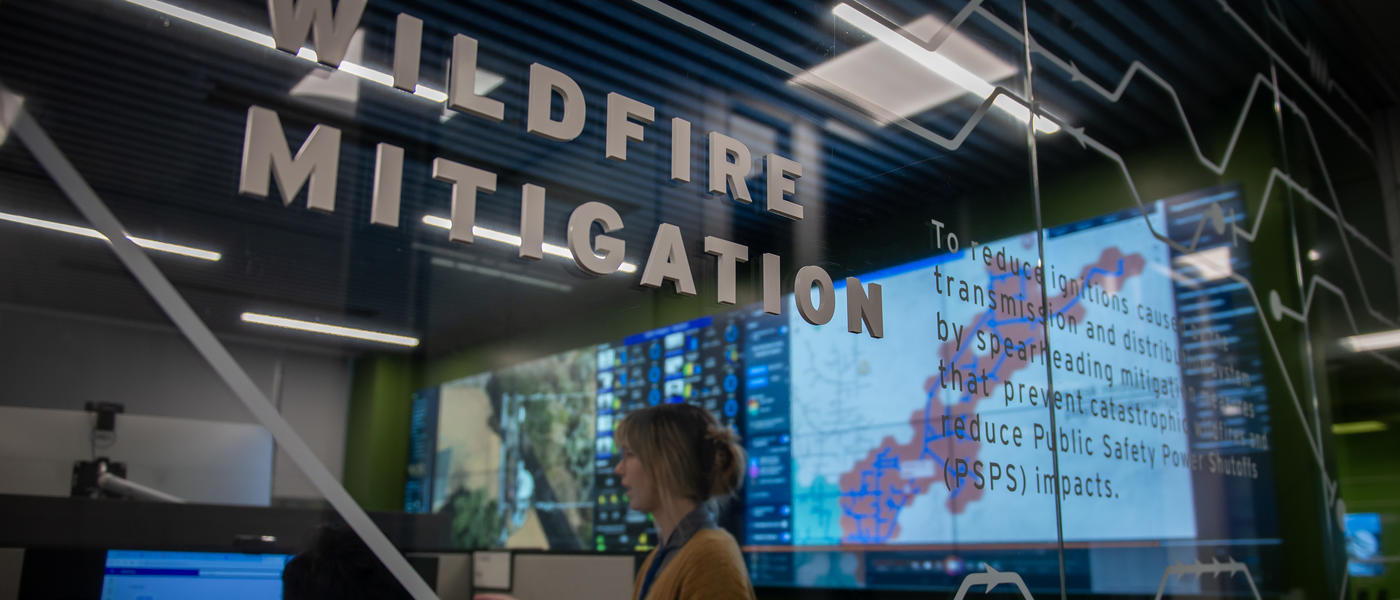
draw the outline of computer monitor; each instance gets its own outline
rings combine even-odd
[[[108,550],[106,556],[101,595],[102,600],[156,600],[198,598],[202,600],[279,600],[282,595],[282,571],[291,556],[283,554],[256,554],[207,552],[121,550]]]
[[[1379,577],[1385,574],[1384,563],[1380,555],[1381,543],[1382,520],[1380,513],[1354,513],[1345,515],[1345,525],[1347,540],[1348,564],[1348,574],[1353,577]]]

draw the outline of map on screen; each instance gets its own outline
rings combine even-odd
[[[791,329],[794,545],[1025,541],[1055,541],[1051,452],[1059,447],[1066,504],[1083,510],[1064,510],[1066,539],[1155,539],[1195,535],[1190,472],[1160,465],[1162,446],[1185,452],[1181,397],[1153,393],[1149,382],[1180,388],[1180,367],[1168,358],[1176,356],[1176,334],[1143,319],[1148,310],[1175,314],[1170,273],[1148,265],[1169,265],[1168,247],[1148,234],[1141,216],[1047,238],[1045,252],[1051,264],[1036,275],[1038,252],[1034,235],[1005,239],[861,277],[884,285],[886,320],[899,323],[881,340],[851,335],[835,325]],[[1055,436],[1051,436],[1046,399],[1048,361],[1055,373],[1054,394],[1061,399]],[[1133,414],[1157,414],[1174,424],[1157,428],[1116,419],[1119,406]],[[1047,281],[1051,330],[1049,353],[1038,318],[1041,281]],[[1136,350],[1124,351],[1125,337],[1145,340],[1155,360],[1139,360]],[[1122,380],[1123,368],[1134,373],[1132,382]],[[1152,215],[1161,228],[1161,210]]]
[[[671,325],[450,382],[416,395],[407,505],[453,512],[463,547],[583,548],[600,551],[645,551],[655,546],[655,529],[647,516],[632,509],[614,474],[616,423],[631,411],[672,401],[697,404],[740,433],[748,453],[746,486],[721,520],[743,543],[755,583],[805,587],[946,587],[968,560],[997,564],[1011,556],[1029,582],[1058,580],[1057,525],[1067,542],[1110,542],[1121,552],[1158,552],[1165,541],[1267,535],[1269,506],[1241,505],[1248,519],[1197,520],[1200,501],[1238,493],[1269,472],[1266,415],[1235,423],[1201,418],[1201,407],[1217,403],[1245,416],[1264,400],[1263,383],[1203,372],[1198,363],[1229,339],[1242,360],[1250,360],[1249,329],[1256,317],[1227,276],[1248,271],[1248,256],[1202,226],[1216,202],[1238,202],[1238,186],[1223,186],[1045,230],[1043,264],[1036,236],[1018,234],[859,276],[883,287],[884,339],[850,334],[839,320],[818,327],[799,322],[795,296],[787,295],[782,315],[771,315],[756,305]],[[1100,551],[1086,548],[1065,568],[1085,586],[1120,585],[1087,570]],[[1174,251],[1153,232],[1200,242],[1189,252]]]

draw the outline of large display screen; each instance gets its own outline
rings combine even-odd
[[[738,431],[743,430],[739,421],[739,383],[741,364],[739,349],[739,317],[731,314],[699,319],[631,336],[618,343],[601,345],[597,350],[598,378],[598,434],[594,481],[598,496],[594,542],[597,550],[646,550],[656,545],[655,531],[645,515],[628,509],[627,495],[613,472],[617,450],[612,434],[612,425],[633,410],[662,403],[691,403],[710,411],[722,423]]]
[[[456,545],[473,548],[525,547],[530,548],[582,549],[592,547],[594,485],[590,478],[578,476],[592,469],[595,453],[596,358],[590,350],[576,350],[448,383],[416,396],[414,458],[410,510],[448,511],[454,516],[452,537]],[[431,432],[417,422],[430,417],[434,425]]]
[[[535,361],[456,380],[415,394],[406,510],[411,512],[448,511],[453,515],[453,543],[464,548],[535,548],[610,551],[645,551],[656,545],[655,531],[647,516],[629,509],[626,493],[613,473],[617,450],[612,426],[632,410],[662,403],[688,402],[711,411],[719,420],[739,433],[740,323],[738,314],[703,318],[633,335],[618,341],[556,354]]]
[[[1239,203],[1238,187],[1225,186],[1046,230],[1043,265],[1035,234],[1013,236],[859,276],[883,287],[885,338],[852,335],[839,325],[813,326],[800,322],[791,294],[781,316],[754,306],[678,324],[441,385],[416,397],[414,455],[409,486],[409,510],[451,510],[474,530],[459,540],[466,547],[528,547],[648,550],[657,540],[647,517],[630,510],[614,475],[613,425],[629,411],[664,402],[689,402],[704,407],[743,436],[750,456],[742,499],[724,520],[750,554],[750,572],[758,585],[837,587],[948,588],[974,566],[1015,567],[1027,584],[1059,587],[1058,541],[1067,542],[1065,572],[1071,587],[1085,591],[1143,591],[1161,575],[1106,568],[1106,560],[1136,553],[1132,564],[1166,563],[1200,539],[1265,538],[1272,533],[1272,506],[1251,491],[1271,476],[1263,384],[1247,375],[1206,372],[1198,365],[1225,350],[1249,363],[1257,314],[1229,275],[1248,273],[1248,260],[1223,234],[1224,207]],[[1225,495],[1240,518],[1202,516]],[[1175,249],[1161,238],[1189,240]]]
[[[1029,319],[1041,302],[1039,284],[1023,274],[1038,264],[1034,235],[1011,238],[867,276],[884,285],[886,319],[893,324],[884,340],[853,336],[838,328],[793,327],[791,337],[792,422],[793,545],[966,543],[1056,541],[1056,521],[1046,512],[1055,489],[1049,453],[1059,450],[1064,499],[1086,510],[1064,511],[1065,540],[1190,538],[1196,534],[1190,473],[1162,454],[1186,449],[1176,335],[1142,312],[1173,308],[1171,274],[1146,267],[1168,263],[1167,246],[1143,232],[1142,219],[1127,218],[1089,228],[1047,236],[1045,254],[1069,268],[1046,267],[1053,344],[1046,345],[1041,323]],[[1059,406],[1056,436],[1052,437],[1045,403],[1051,400]],[[1054,391],[1048,391],[1047,363],[1054,372]],[[1161,209],[1150,216],[1162,228]]]
[[[1252,539],[1264,548],[1275,531],[1273,506],[1255,490],[1272,488],[1265,390],[1257,374],[1256,307],[1233,276],[1248,276],[1249,261],[1223,232],[1230,206],[1241,214],[1238,186],[1224,186],[1046,230],[1043,265],[1035,234],[1008,237],[859,277],[884,286],[885,339],[851,335],[839,326],[811,327],[794,317],[763,316],[748,322],[749,362],[747,441],[752,456],[743,525],[751,575],[760,584],[807,587],[956,588],[963,575],[986,568],[1014,571],[1031,587],[1059,588],[1059,541],[1063,540],[1066,584],[1079,592],[1152,593],[1169,564],[1194,561],[1218,539]],[[1271,560],[1255,548],[1220,552],[1233,561]],[[1223,373],[1204,366],[1228,355],[1241,367]],[[1170,592],[1200,591],[1188,582]],[[776,386],[760,376],[780,372]],[[785,314],[797,314],[790,298]]]

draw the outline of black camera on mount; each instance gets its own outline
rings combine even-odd
[[[84,407],[87,412],[93,412],[97,414],[97,422],[94,428],[95,432],[113,433],[115,429],[115,425],[116,415],[124,412],[124,405],[119,403],[105,402],[87,402]]]

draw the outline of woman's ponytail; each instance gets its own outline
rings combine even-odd
[[[731,496],[741,488],[744,478],[745,452],[738,442],[738,436],[728,429],[717,423],[712,423],[705,435],[705,443],[709,448],[712,467],[709,471],[706,489],[708,494],[706,500]]]

